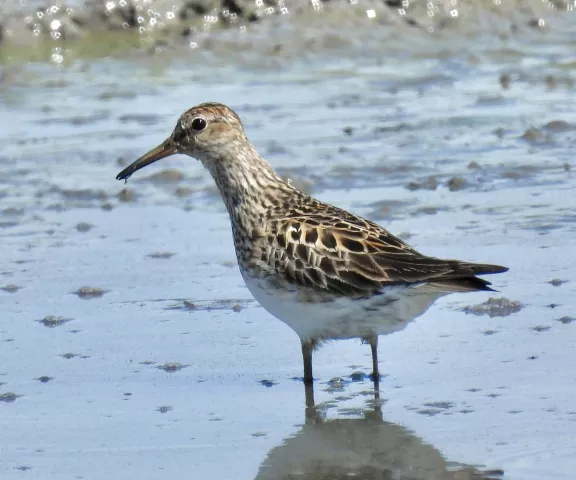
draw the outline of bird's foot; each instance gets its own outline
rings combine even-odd
[[[379,372],[375,371],[377,372],[371,372],[373,373],[369,374],[369,378],[375,383],[379,383],[382,378],[382,376]]]

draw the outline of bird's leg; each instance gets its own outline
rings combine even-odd
[[[302,351],[304,367],[304,378],[306,413],[306,424],[314,424],[318,423],[318,412],[315,405],[312,371],[312,354],[315,346],[315,342],[302,342]]]
[[[375,335],[368,338],[368,343],[370,344],[372,356],[373,369],[371,377],[375,384],[375,388],[378,386],[380,378],[378,363],[378,337],[379,336]]]
[[[305,401],[307,409],[315,408],[314,390],[313,383],[305,383]]]
[[[304,382],[306,385],[310,385],[313,383],[312,368],[312,355],[314,348],[314,344],[311,342],[306,342],[302,341],[302,350],[304,369]]]

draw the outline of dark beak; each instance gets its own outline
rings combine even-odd
[[[177,149],[172,140],[172,138],[169,138],[161,144],[138,159],[119,173],[115,179],[128,181],[127,180],[133,173],[142,168],[164,158],[178,153]]]

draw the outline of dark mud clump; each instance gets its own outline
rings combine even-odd
[[[78,289],[74,294],[78,295],[79,298],[86,299],[90,299],[102,297],[106,292],[106,290],[100,289],[102,288],[85,286]]]
[[[335,377],[331,379],[327,383],[330,389],[335,390],[333,389],[338,389],[343,390],[346,385],[346,381],[341,377]]]
[[[521,138],[529,143],[534,144],[546,144],[552,141],[551,137],[543,132],[539,129],[532,127],[525,131]]]
[[[360,371],[356,371],[358,372],[353,372],[350,376],[351,380],[355,382],[359,382],[364,381],[367,377],[365,373]]]
[[[59,356],[66,359],[70,359],[77,358],[86,359],[91,358],[87,355],[83,355],[74,353],[66,353],[64,354],[60,354]]]
[[[277,384],[277,382],[275,382],[272,380],[262,380],[258,383],[263,386],[267,388],[270,388]]]
[[[63,197],[67,200],[74,202],[88,202],[96,200],[102,201],[107,199],[107,195],[105,191],[101,190],[85,189],[62,189],[60,192]]]
[[[555,120],[548,122],[543,128],[549,131],[560,133],[560,132],[564,132],[572,130],[574,130],[573,126],[567,122],[563,120]]]
[[[77,231],[83,233],[87,232],[93,228],[93,225],[90,224],[85,222],[79,222],[75,227]]]
[[[194,310],[196,309],[196,305],[192,302],[186,300],[184,301],[183,302],[183,309],[188,310]]]
[[[177,254],[169,252],[156,252],[146,255],[150,258],[157,259],[168,259]]]
[[[196,192],[198,190],[191,187],[183,186],[179,186],[173,192],[176,197],[181,198],[185,198],[190,196]]]
[[[449,211],[449,208],[445,207],[428,206],[424,206],[416,209],[411,213],[416,216],[425,215],[435,215],[442,211]]]
[[[424,403],[423,406],[431,408],[438,409],[447,410],[452,408],[456,405],[454,403],[447,401],[437,401],[439,402],[434,402]]]
[[[436,177],[432,176],[428,178],[418,182],[414,181],[409,183],[406,187],[409,191],[424,190],[436,190],[438,187],[438,182]]]
[[[182,370],[182,369],[187,367],[188,365],[181,364],[177,362],[168,362],[164,364],[156,367],[157,368],[165,371],[169,373],[173,373]]]
[[[9,293],[16,293],[19,289],[24,288],[13,284],[10,284],[0,288],[0,290],[2,290]]]
[[[12,392],[5,392],[7,393],[0,394],[0,402],[8,403],[12,403],[18,398],[22,396],[23,395],[19,395]]]
[[[466,188],[468,184],[467,180],[465,178],[461,177],[453,177],[448,181],[447,185],[449,189],[449,190],[453,192],[462,190]]]
[[[499,78],[499,82],[502,88],[507,90],[510,86],[512,82],[511,76],[507,73],[503,73]]]
[[[56,316],[50,315],[51,316],[47,316],[40,320],[38,320],[38,322],[49,328],[54,328],[62,325],[72,320],[73,319]]]
[[[15,470],[24,471],[22,472],[27,471],[33,469],[31,468],[33,467],[24,465],[22,466],[15,467]]]
[[[237,313],[241,311],[242,309],[253,306],[256,302],[253,300],[243,300],[239,299],[235,300],[231,299],[222,299],[220,300],[214,300],[206,301],[202,300],[194,302],[187,300],[182,300],[177,304],[166,307],[166,310],[202,311],[227,310],[231,310]]]
[[[413,201],[403,200],[396,200],[386,199],[371,203],[368,205],[371,209],[368,215],[368,218],[379,220],[385,220],[400,219],[404,217],[406,212],[410,207],[414,207],[417,203]]]
[[[468,314],[472,314],[480,316],[483,315],[487,315],[490,317],[499,317],[508,316],[521,310],[523,306],[519,301],[512,301],[506,298],[492,298],[481,304],[466,307],[462,310]]]

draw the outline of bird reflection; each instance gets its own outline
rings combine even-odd
[[[370,480],[492,480],[500,478],[503,474],[502,470],[483,471],[474,467],[447,461],[435,447],[426,443],[416,435],[399,425],[385,421],[382,416],[378,385],[376,383],[373,397],[358,418],[344,418],[326,419],[319,406],[314,405],[314,394],[312,385],[306,387],[305,423],[298,432],[270,451],[259,470],[255,480],[347,480],[354,478]]]

